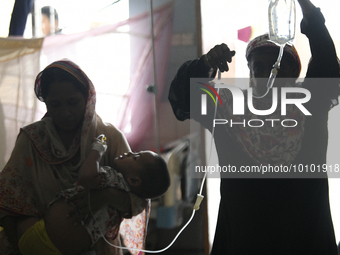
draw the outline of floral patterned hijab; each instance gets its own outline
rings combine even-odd
[[[59,68],[69,73],[83,85],[88,92],[88,96],[84,118],[81,130],[73,141],[70,147],[66,149],[57,133],[52,120],[47,113],[42,120],[29,125],[22,128],[10,159],[0,174],[0,218],[9,215],[27,215],[41,217],[47,212],[49,204],[57,193],[64,189],[72,187],[78,178],[78,170],[90,150],[93,138],[99,135],[98,132],[104,132],[108,139],[108,151],[103,157],[103,165],[111,165],[114,158],[130,150],[125,138],[111,125],[105,124],[95,112],[96,96],[95,89],[91,81],[81,69],[74,63],[65,59],[51,64],[38,74],[35,83],[35,92],[39,100],[44,101],[41,90],[41,80],[46,69],[54,67]],[[143,248],[146,234],[146,228],[149,208],[131,219],[124,219],[119,231],[123,235],[126,246],[134,248]],[[94,247],[97,254],[122,254],[119,250],[100,240]],[[6,248],[6,238],[4,231],[0,231],[0,254],[10,254],[10,248]],[[132,211],[137,210],[143,202],[135,194],[130,193]],[[120,245],[119,238],[111,239],[111,237],[117,236],[117,228],[107,234],[107,239],[116,245]],[[71,163],[70,159],[74,157],[80,150],[80,161]]]
[[[269,49],[279,49],[279,46],[269,39],[269,35],[268,34],[264,34],[255,38],[251,41],[248,44],[246,50],[246,59],[249,60],[250,55],[255,52],[260,51],[265,51]],[[300,58],[296,49],[293,45],[286,44],[284,50],[284,54],[288,54],[293,58],[295,63],[298,70],[298,76],[299,76],[301,69],[301,63]]]
[[[235,123],[244,123],[244,125],[237,124],[232,127],[226,125],[227,131],[235,140],[241,150],[253,161],[255,165],[271,165],[273,166],[288,165],[293,162],[301,148],[304,131],[305,115],[294,105],[287,105],[287,115],[281,116],[281,109],[279,109],[269,116],[263,116],[255,115],[247,109],[244,115],[233,115],[232,99],[232,94],[227,90],[222,90],[220,96],[223,102],[227,102],[226,106],[221,107],[220,111],[217,112],[218,118],[226,118],[231,119]],[[258,99],[253,97],[253,104],[255,109],[263,110],[270,109],[273,101],[264,98]],[[288,119],[296,120],[296,122],[286,121]],[[276,120],[273,122],[268,122],[267,119]],[[248,120],[257,120],[249,124]],[[265,123],[262,127],[260,121]],[[252,126],[261,126],[261,127],[250,127]],[[283,126],[282,121],[285,121]]]
[[[95,135],[91,132],[91,128],[96,119],[95,109],[96,99],[96,94],[95,89],[91,81],[83,71],[74,63],[66,59],[54,62],[48,66],[38,74],[35,83],[35,91],[37,98],[44,103],[44,99],[42,95],[41,80],[45,70],[55,67],[55,68],[59,68],[69,73],[77,79],[88,91],[88,96],[84,119],[82,127],[81,137],[77,136],[70,148],[66,153],[60,153],[61,149],[51,140],[55,134],[50,130],[46,130],[51,133],[43,137],[38,137],[34,135],[37,131],[34,124],[23,129],[29,136],[33,142],[41,157],[47,162],[51,164],[58,164],[68,160],[76,153],[81,144],[84,148],[81,152],[85,153],[90,146],[87,141],[89,135]],[[44,130],[40,130],[39,132],[44,132]],[[78,163],[82,164],[82,160]],[[81,156],[85,158],[85,155]],[[92,140],[88,142],[92,142]]]
[[[302,145],[302,139],[304,132],[304,127],[305,117],[295,105],[289,105],[287,108],[287,115],[283,116],[279,113],[280,109],[275,112],[270,116],[257,116],[248,111],[245,113],[245,119],[262,119],[264,120],[269,117],[280,121],[281,122],[285,119],[292,119],[296,120],[298,124],[294,127],[285,127],[281,125],[270,126],[258,128],[244,127],[230,130],[234,134],[238,143],[241,147],[250,157],[254,161],[259,165],[261,164],[284,165],[290,164],[296,157]],[[279,49],[279,46],[269,39],[269,34],[264,34],[255,38],[247,44],[246,55],[247,61],[253,53],[260,51],[265,52],[271,49]],[[293,64],[297,70],[296,74],[299,76],[301,69],[301,62],[297,51],[293,45],[286,44],[284,50],[284,54],[288,54],[293,60]],[[256,109],[270,109],[272,101],[264,98],[258,99],[253,97],[253,104]],[[234,121],[240,121],[239,117],[233,115]],[[231,109],[227,107],[225,111],[230,113]],[[291,86],[296,86],[296,84],[291,84]],[[229,97],[229,95],[224,96]]]

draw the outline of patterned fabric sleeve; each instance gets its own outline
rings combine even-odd
[[[112,187],[115,188],[121,189],[129,192],[130,190],[130,188],[128,184],[125,180],[122,174],[118,172],[112,168],[108,166],[102,166],[104,167],[100,167],[99,174],[100,174],[102,178],[100,186],[98,188]]]

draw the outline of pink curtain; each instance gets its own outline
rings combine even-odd
[[[124,132],[130,145],[133,150],[138,150],[138,147],[147,132],[155,132],[155,121],[154,94],[146,91],[148,85],[154,85],[153,57],[152,52],[151,27],[150,16],[148,15],[137,23],[131,25],[131,52],[132,56],[131,71],[131,81],[129,89],[126,95],[127,99],[126,105],[123,105],[120,110],[120,115],[118,128]],[[157,100],[159,101],[165,86],[165,80],[169,53],[171,44],[172,34],[172,17],[174,2],[170,3],[154,11],[154,29],[155,45],[156,67],[156,82],[158,89]],[[139,34],[138,38],[132,35],[135,34]]]
[[[149,11],[116,24],[95,28],[85,32],[68,35],[61,34],[38,39],[0,38],[0,91],[0,100],[3,112],[0,125],[0,129],[6,136],[6,146],[0,152],[0,164],[1,168],[8,159],[14,145],[20,127],[42,118],[46,110],[45,105],[36,99],[33,93],[34,80],[37,73],[47,65],[57,60],[67,58],[78,64],[87,74],[93,82],[97,92],[97,100],[96,111],[104,120],[111,123],[122,130],[125,134],[133,150],[137,150],[138,146],[147,132],[154,132],[154,95],[147,92],[146,88],[148,84],[153,84],[153,74],[150,20]],[[168,57],[172,35],[172,15],[175,2],[171,2],[154,10],[154,25],[158,94],[158,98],[162,95],[167,67]],[[8,107],[20,108],[22,105],[30,107],[23,120],[18,114],[8,112]],[[124,70],[120,69],[121,64],[124,59],[130,60],[131,54],[131,63],[130,70]],[[120,47],[130,43],[130,52],[124,52]],[[122,86],[128,87],[127,93],[119,91]],[[16,92],[12,92],[14,88],[20,88],[20,98]],[[14,127],[7,123],[16,123]],[[129,30],[123,30],[128,26]]]
[[[150,13],[147,12],[116,24],[93,29],[85,32],[71,35],[58,35],[45,38],[42,50],[42,67],[56,60],[63,58],[69,58],[80,66],[88,75],[93,82],[96,89],[98,98],[97,103],[97,113],[102,116],[107,114],[109,118],[104,117],[104,121],[110,122],[124,132],[130,145],[135,152],[147,132],[154,132],[155,121],[154,98],[154,94],[147,92],[146,87],[150,84],[154,84],[153,71],[151,30]],[[153,10],[154,20],[155,51],[157,71],[158,101],[162,94],[164,86],[172,35],[172,15],[175,2],[171,1],[165,5]],[[114,90],[120,86],[120,81],[115,82],[114,78],[123,75],[113,65],[119,63],[121,59],[116,56],[114,52],[118,46],[113,46],[109,43],[98,46],[98,38],[109,35],[116,32],[117,35],[130,34],[130,52],[131,56],[130,77],[130,82],[127,93],[124,96],[114,95]],[[129,26],[129,31],[121,33],[120,29],[125,26]],[[110,108],[110,113],[101,113],[99,109]],[[98,83],[95,76],[100,73],[100,80]],[[100,60],[108,57],[106,55],[112,56],[104,61]],[[104,55],[99,55],[99,49]],[[114,40],[119,43],[119,38]],[[107,51],[102,48],[107,46]],[[102,81],[107,82],[106,86]],[[102,101],[100,96],[103,96]]]

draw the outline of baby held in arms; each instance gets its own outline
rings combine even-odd
[[[56,199],[52,201],[49,210],[44,219],[38,219],[32,228],[36,227],[40,224],[45,224],[46,230],[46,237],[53,246],[54,250],[58,250],[62,254],[77,254],[88,251],[100,238],[110,232],[110,239],[117,237],[120,224],[124,217],[128,218],[132,216],[123,214],[127,211],[131,212],[130,197],[127,192],[131,192],[141,198],[148,199],[159,197],[165,193],[170,185],[170,177],[166,163],[162,157],[151,151],[143,151],[136,153],[128,152],[115,158],[113,168],[109,166],[100,167],[99,163],[107,148],[105,135],[100,135],[93,143],[89,154],[80,168],[78,176],[78,181],[74,187],[64,190],[56,195]],[[113,198],[122,202],[120,208],[115,208],[109,204],[105,207],[100,208],[96,208],[96,199],[113,199],[108,197],[96,197],[96,189],[114,188],[126,191],[122,197]],[[32,231],[27,231],[21,238],[19,242],[20,251],[23,255],[32,253],[25,253],[25,251],[35,249],[32,246],[28,247],[30,238],[37,238],[32,236]]]

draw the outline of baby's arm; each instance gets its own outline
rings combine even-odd
[[[78,180],[79,184],[87,189],[92,189],[96,188],[101,184],[102,178],[100,174],[99,173],[99,163],[103,154],[105,153],[107,146],[100,141],[101,140],[95,139],[97,140],[93,142],[91,150],[88,156],[85,160],[80,169],[78,175]]]

